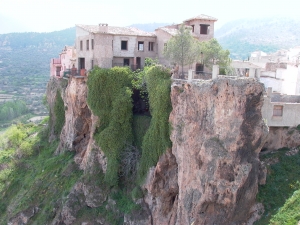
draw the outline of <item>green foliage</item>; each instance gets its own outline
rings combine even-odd
[[[38,214],[30,220],[29,224],[39,224],[47,224],[53,215],[53,208],[59,207],[61,202],[67,195],[74,184],[82,174],[79,169],[75,164],[73,160],[74,156],[73,153],[67,152],[57,156],[53,154],[57,147],[57,143],[53,143],[49,144],[46,140],[45,132],[43,131],[44,126],[29,124],[19,124],[10,128],[1,135],[3,141],[7,141],[6,148],[0,149],[0,168],[5,167],[6,169],[0,171],[0,194],[1,198],[0,205],[0,224],[7,224],[10,217],[15,215],[19,212],[34,206],[38,206],[40,210]],[[30,152],[30,155],[24,155],[20,157],[19,150]],[[11,138],[17,140],[22,136],[22,141],[10,142]],[[21,133],[22,135],[12,135],[12,133]],[[10,148],[11,143],[17,147]]]
[[[200,46],[200,42],[193,37],[191,33],[190,28],[188,28],[183,25],[179,27],[178,34],[177,34],[170,39],[167,43],[167,47],[165,48],[163,53],[166,59],[170,60],[173,63],[179,64],[183,69],[183,66],[192,64],[200,59],[201,54]]]
[[[28,113],[28,109],[24,101],[19,100],[15,100],[13,101],[9,101],[2,104],[0,104],[0,122],[14,119],[15,118],[25,114]]]
[[[143,198],[144,194],[142,190],[138,185],[137,187],[136,187],[132,190],[131,195],[132,199],[136,200],[142,198]]]
[[[256,223],[258,225],[262,225],[267,224],[270,220],[270,224],[289,224],[287,223],[277,222],[279,221],[283,221],[283,217],[286,222],[293,218],[297,217],[299,210],[299,205],[297,201],[293,201],[294,197],[291,197],[295,191],[299,192],[300,188],[300,156],[299,152],[295,155],[289,156],[284,154],[291,149],[284,148],[279,150],[275,153],[269,153],[265,155],[262,160],[265,161],[273,161],[278,159],[278,163],[275,163],[269,166],[268,167],[267,181],[265,185],[259,186],[259,191],[257,197],[258,202],[262,202],[265,208],[265,212],[261,220]],[[281,209],[278,211],[279,207]]]
[[[133,118],[133,134],[134,140],[133,145],[137,147],[140,151],[142,149],[142,145],[143,139],[150,125],[151,119],[151,117],[147,116],[135,115]]]
[[[138,207],[127,194],[121,191],[118,191],[112,195],[113,198],[116,202],[118,208],[121,212],[125,213],[129,213],[133,210],[137,209]]]
[[[54,127],[54,133],[58,135],[59,135],[62,129],[65,122],[65,116],[64,103],[59,90],[57,90],[54,107],[55,120]]]
[[[213,38],[214,39],[208,40],[210,41],[201,42],[201,50],[203,54],[203,59],[204,65],[210,68],[212,68],[213,64],[217,64],[221,67],[227,69],[229,69],[230,62],[230,58],[229,57],[230,53],[228,50],[224,50],[217,40]]]
[[[99,116],[100,120],[100,124],[96,132],[95,137],[97,143],[108,157],[107,170],[105,175],[105,179],[110,185],[114,186],[118,184],[118,174],[120,162],[119,158],[121,151],[125,148],[126,144],[132,144],[132,101],[131,96],[132,94],[131,89],[132,73],[129,68],[121,68],[115,67],[110,69],[95,68],[90,74],[87,84],[88,84],[88,94],[87,101],[92,110],[95,115]]]
[[[161,154],[164,153],[167,148],[171,147],[169,124],[168,120],[172,107],[170,98],[171,82],[170,78],[169,71],[159,66],[155,66],[150,68],[146,75],[147,88],[148,92],[150,105],[150,109],[152,117],[149,129],[148,128],[147,132],[144,137],[142,145],[142,156],[139,165],[138,173],[140,182],[144,179],[150,167],[156,164]]]
[[[300,206],[300,189],[294,192],[294,193],[285,203],[283,207],[281,207],[277,214],[275,216],[274,215],[270,221],[270,225],[283,225],[281,224],[290,225],[296,225],[300,219],[300,210],[299,212]]]

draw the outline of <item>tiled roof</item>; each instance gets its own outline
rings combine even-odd
[[[123,35],[140,36],[155,36],[155,33],[153,32],[146,32],[133,27],[121,27],[107,26],[107,32],[105,32],[106,33],[114,35]],[[76,26],[81,28],[89,32],[94,33],[104,33],[104,32],[100,31],[98,25],[85,25],[77,24]]]
[[[160,29],[168,33],[173,36],[174,36],[178,33],[178,29],[175,28],[161,27],[157,29]],[[198,36],[194,33],[192,33],[192,36],[196,37]]]
[[[217,18],[212,17],[207,15],[201,14],[197,16],[186,20],[183,22],[187,22],[188,21],[200,19],[201,20],[208,20],[217,21]]]
[[[160,29],[168,33],[173,36],[177,34],[178,33],[178,29],[173,28],[162,27],[157,29]]]

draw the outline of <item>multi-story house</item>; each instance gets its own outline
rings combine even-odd
[[[96,26],[88,25],[76,25],[76,44],[78,64],[78,69],[83,69],[90,70],[96,65],[103,68],[110,68],[114,66],[129,66],[133,69],[144,67],[144,61],[146,57],[154,58],[157,56],[156,35],[153,33],[143,31],[135,28],[127,27],[117,27],[109,26],[106,24],[100,24]]]

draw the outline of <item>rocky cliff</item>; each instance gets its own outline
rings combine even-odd
[[[171,91],[171,97],[173,109],[170,116],[172,148],[167,150],[160,158],[156,166],[150,169],[146,181],[142,187],[147,193],[136,202],[142,206],[138,213],[125,214],[124,224],[145,224],[161,225],[168,224],[172,225],[189,224],[199,225],[206,224],[251,224],[259,215],[259,206],[255,201],[259,182],[264,182],[264,169],[257,157],[264,143],[268,130],[262,119],[261,110],[263,99],[263,85],[251,79],[224,79],[187,83],[173,83]],[[65,124],[60,135],[60,143],[56,153],[67,150],[76,151],[75,161],[85,170],[97,166],[96,170],[106,171],[106,158],[100,148],[95,145],[93,138],[94,131],[100,118],[93,116],[86,102],[87,93],[86,78],[80,79],[70,78],[66,89],[62,96],[64,100],[66,120]],[[65,215],[72,214],[73,222],[76,221],[76,216],[69,212],[64,211]],[[89,192],[83,198],[90,199]],[[48,97],[50,105],[54,98]],[[60,224],[69,224],[62,219]],[[52,97],[55,92],[52,86]]]
[[[173,110],[170,116],[170,121],[173,128],[171,138],[173,145],[172,149],[162,156],[155,169],[150,175],[146,187],[149,193],[147,201],[153,213],[153,224],[244,224],[254,216],[253,212],[256,207],[255,199],[259,181],[263,176],[258,156],[267,134],[267,128],[262,120],[261,113],[263,86],[255,81],[247,79],[240,80],[218,79],[219,80],[189,84],[173,84],[171,95]]]

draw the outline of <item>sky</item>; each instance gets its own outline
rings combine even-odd
[[[170,0],[151,0],[149,1],[135,0],[38,0],[0,0],[0,34],[14,32],[50,32],[76,26],[74,24],[84,24],[95,25],[101,23],[107,23],[112,26],[127,26],[138,23],[179,23],[186,19],[202,14],[212,16],[219,19],[215,24],[217,29],[226,23],[235,20],[245,18],[255,18],[279,16],[300,18],[300,1],[294,0],[251,0],[247,1],[243,0],[186,0],[182,1]]]

